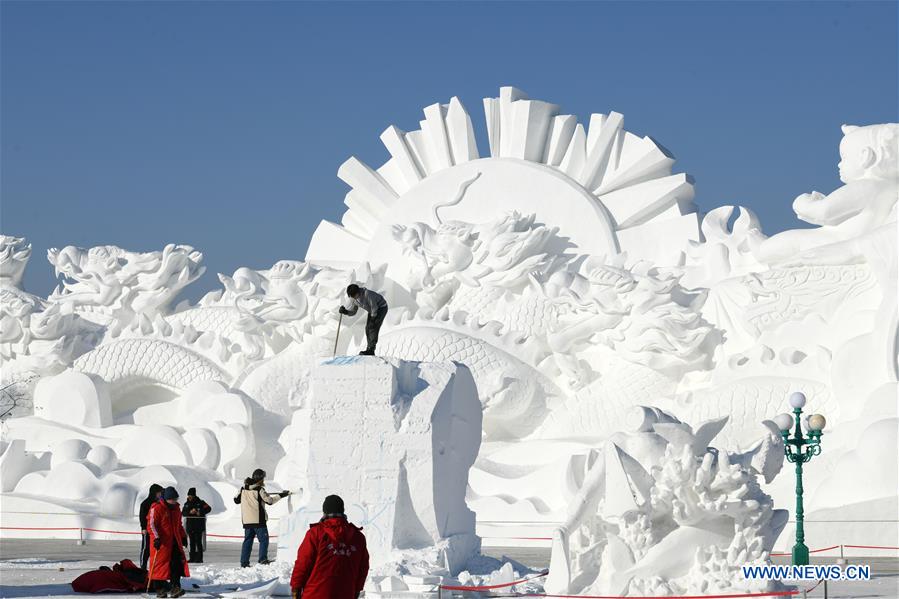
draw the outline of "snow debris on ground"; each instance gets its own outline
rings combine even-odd
[[[192,564],[190,577],[182,579],[182,588],[189,589],[197,589],[210,594],[225,594],[233,592],[240,592],[241,596],[259,596],[254,593],[253,589],[265,590],[265,595],[280,596],[290,596],[290,579],[294,563],[285,561],[276,561],[269,564],[258,564],[248,568]],[[274,585],[269,584],[274,581],[278,582]]]
[[[543,592],[543,578],[539,576],[541,572],[531,569],[504,556],[502,560],[484,556],[479,556],[469,563],[469,570],[463,571],[457,578],[459,586],[476,586],[480,587],[507,584],[515,581],[524,580],[528,581],[501,589],[509,592],[528,593]]]
[[[439,564],[437,553],[428,548],[423,550],[394,552],[389,563],[372,568],[365,589],[368,596],[375,597],[433,597],[439,585],[456,586],[486,586],[509,583],[526,578],[536,577],[540,573],[506,557],[499,559],[482,555],[478,555],[469,561],[467,569],[455,577],[450,576],[449,572]],[[517,592],[542,592],[541,578],[507,588]]]

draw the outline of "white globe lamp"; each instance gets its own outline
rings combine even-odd
[[[796,409],[800,409],[804,407],[806,403],[806,397],[803,393],[799,392],[795,392],[790,395],[789,401],[792,408]]]
[[[793,425],[793,416],[787,413],[782,413],[775,417],[774,417],[773,421],[780,431],[785,432],[789,432]]]

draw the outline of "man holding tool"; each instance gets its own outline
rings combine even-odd
[[[384,297],[378,293],[355,284],[351,284],[347,287],[346,292],[352,303],[352,308],[348,309],[344,306],[340,306],[339,311],[341,316],[346,315],[351,316],[355,315],[361,306],[368,314],[365,330],[366,334],[367,346],[359,355],[374,356],[379,332],[388,311],[388,305]]]

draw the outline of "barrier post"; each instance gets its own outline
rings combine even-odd
[[[824,599],[828,599],[828,581],[826,578],[824,581]]]
[[[848,563],[844,556],[844,549],[842,543],[840,546],[840,556],[837,561],[837,564],[844,567]]]
[[[83,527],[79,527],[79,538],[76,542],[76,545],[81,546],[85,545],[84,535],[84,531]]]

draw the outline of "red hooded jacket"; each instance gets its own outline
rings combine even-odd
[[[369,557],[364,536],[359,528],[341,517],[332,517],[310,526],[299,548],[291,579],[291,590],[302,591],[302,599],[354,599],[363,588],[367,577],[369,566]]]
[[[152,504],[149,511],[147,529],[149,534],[150,550],[150,556],[148,564],[150,568],[149,576],[151,580],[170,580],[170,564],[173,550],[181,552],[181,559],[184,569],[183,576],[189,576],[187,561],[184,553],[183,546],[186,535],[182,523],[182,513],[179,505],[169,505],[163,498]],[[161,539],[161,547],[157,550],[154,546],[154,540],[157,538]]]

